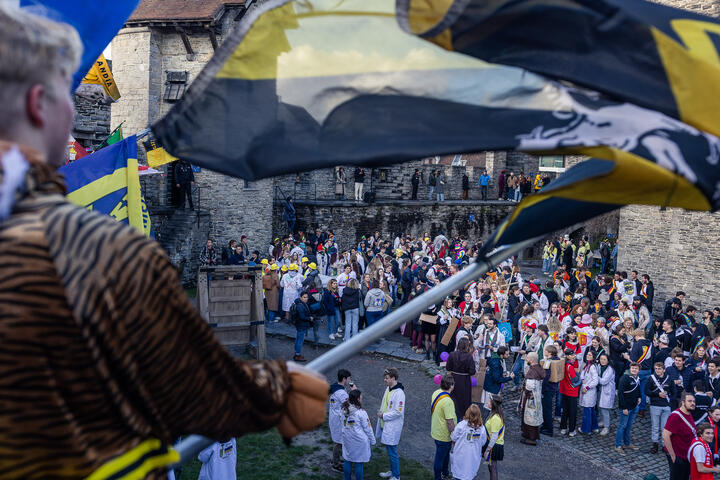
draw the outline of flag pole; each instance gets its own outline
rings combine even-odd
[[[534,238],[507,246],[502,246],[494,250],[482,260],[473,262],[457,274],[447,279],[416,298],[395,310],[351,339],[331,349],[306,365],[308,368],[324,374],[330,373],[336,369],[338,365],[348,360],[360,352],[368,345],[391,333],[404,323],[418,316],[430,306],[439,302],[456,290],[461,289],[469,282],[477,279],[503,261],[535,243],[538,239]],[[181,457],[177,465],[181,465],[195,457],[200,451],[209,446],[216,441],[198,435],[191,435],[179,443],[176,448]]]
[[[99,146],[98,149],[99,150],[107,146],[107,142],[117,130],[121,128],[125,121],[122,121],[106,138]]]

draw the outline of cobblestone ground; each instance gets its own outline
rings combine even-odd
[[[559,435],[559,421],[555,421],[553,437],[541,436],[541,441],[594,465],[614,471],[614,475],[620,475],[627,480],[642,479],[649,474],[654,474],[661,480],[669,480],[667,460],[663,453],[654,454],[648,453],[652,444],[650,440],[651,423],[648,409],[644,418],[636,417],[631,432],[631,443],[637,446],[639,450],[621,455],[615,451],[615,436],[619,410],[614,410],[611,416],[610,432],[605,436],[601,436],[597,433],[586,435],[579,433],[574,437],[564,436]],[[516,410],[520,395],[518,391],[503,393],[504,402],[507,406],[505,411],[518,425],[519,430],[520,417]],[[431,377],[438,373],[444,373],[445,369],[436,365],[432,362],[423,361],[421,365]],[[581,408],[577,421],[578,429],[581,423]],[[532,448],[520,444],[520,448]],[[606,478],[622,478],[618,476]]]
[[[507,480],[549,479],[556,480],[641,480],[647,471],[639,465],[614,465],[614,457],[609,456],[612,449],[609,439],[606,447],[600,443],[591,447],[576,443],[586,439],[548,438],[544,436],[536,447],[527,446],[520,443],[520,421],[514,407],[517,400],[517,393],[508,394],[505,404],[507,420],[505,444],[505,459],[499,467],[500,478]],[[398,449],[401,456],[418,461],[431,469],[435,447],[429,434],[430,426],[429,404],[432,392],[437,388],[429,373],[430,362],[421,363],[401,360],[376,353],[369,353],[357,356],[337,368],[347,368],[352,372],[354,381],[363,392],[364,406],[372,418],[378,408],[384,388],[382,384],[382,370],[391,365],[399,369],[401,382],[405,385],[407,408],[402,437]],[[268,338],[268,352],[270,358],[292,358],[292,340],[282,336]],[[306,343],[302,354],[309,359],[313,359],[328,350],[322,346],[315,350]],[[488,478],[487,468],[482,466],[477,479]]]

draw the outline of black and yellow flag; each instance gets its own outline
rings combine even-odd
[[[344,163],[373,166],[444,153],[514,149],[536,153],[578,153],[598,158],[564,176],[532,198],[535,205],[543,199],[551,204],[573,205],[562,220],[571,224],[628,202],[672,206],[698,210],[715,210],[720,204],[720,139],[710,133],[720,128],[718,115],[693,127],[665,113],[568,85],[517,67],[493,64],[448,49],[453,46],[449,28],[439,29],[432,43],[400,27],[410,22],[401,6],[385,0],[271,0],[251,11],[218,50],[183,98],[151,129],[170,154],[211,169],[250,180]],[[435,8],[425,19],[426,36],[435,20],[446,17],[459,3],[448,0],[425,0],[418,2]],[[507,236],[517,224],[517,217],[503,228]]]
[[[553,78],[560,78],[610,95],[615,98],[663,113],[719,137],[720,127],[717,120],[720,110],[720,19],[641,0],[398,0],[398,17],[406,30],[430,39],[445,48],[491,62],[516,66]]]

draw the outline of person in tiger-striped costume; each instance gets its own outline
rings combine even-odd
[[[167,478],[167,466],[179,458],[168,446],[181,435],[200,434],[220,441],[276,426],[286,439],[323,423],[329,385],[304,368],[282,361],[248,362],[236,360],[217,343],[209,326],[192,307],[179,284],[177,273],[160,247],[125,225],[66,202],[64,181],[54,170],[64,161],[73,115],[69,86],[80,55],[79,38],[71,27],[0,4],[0,479],[56,479]]]

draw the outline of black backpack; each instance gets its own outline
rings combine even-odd
[[[289,315],[290,323],[293,325],[298,325],[299,321],[299,315],[297,309],[297,304],[293,303],[290,308],[289,311]]]

